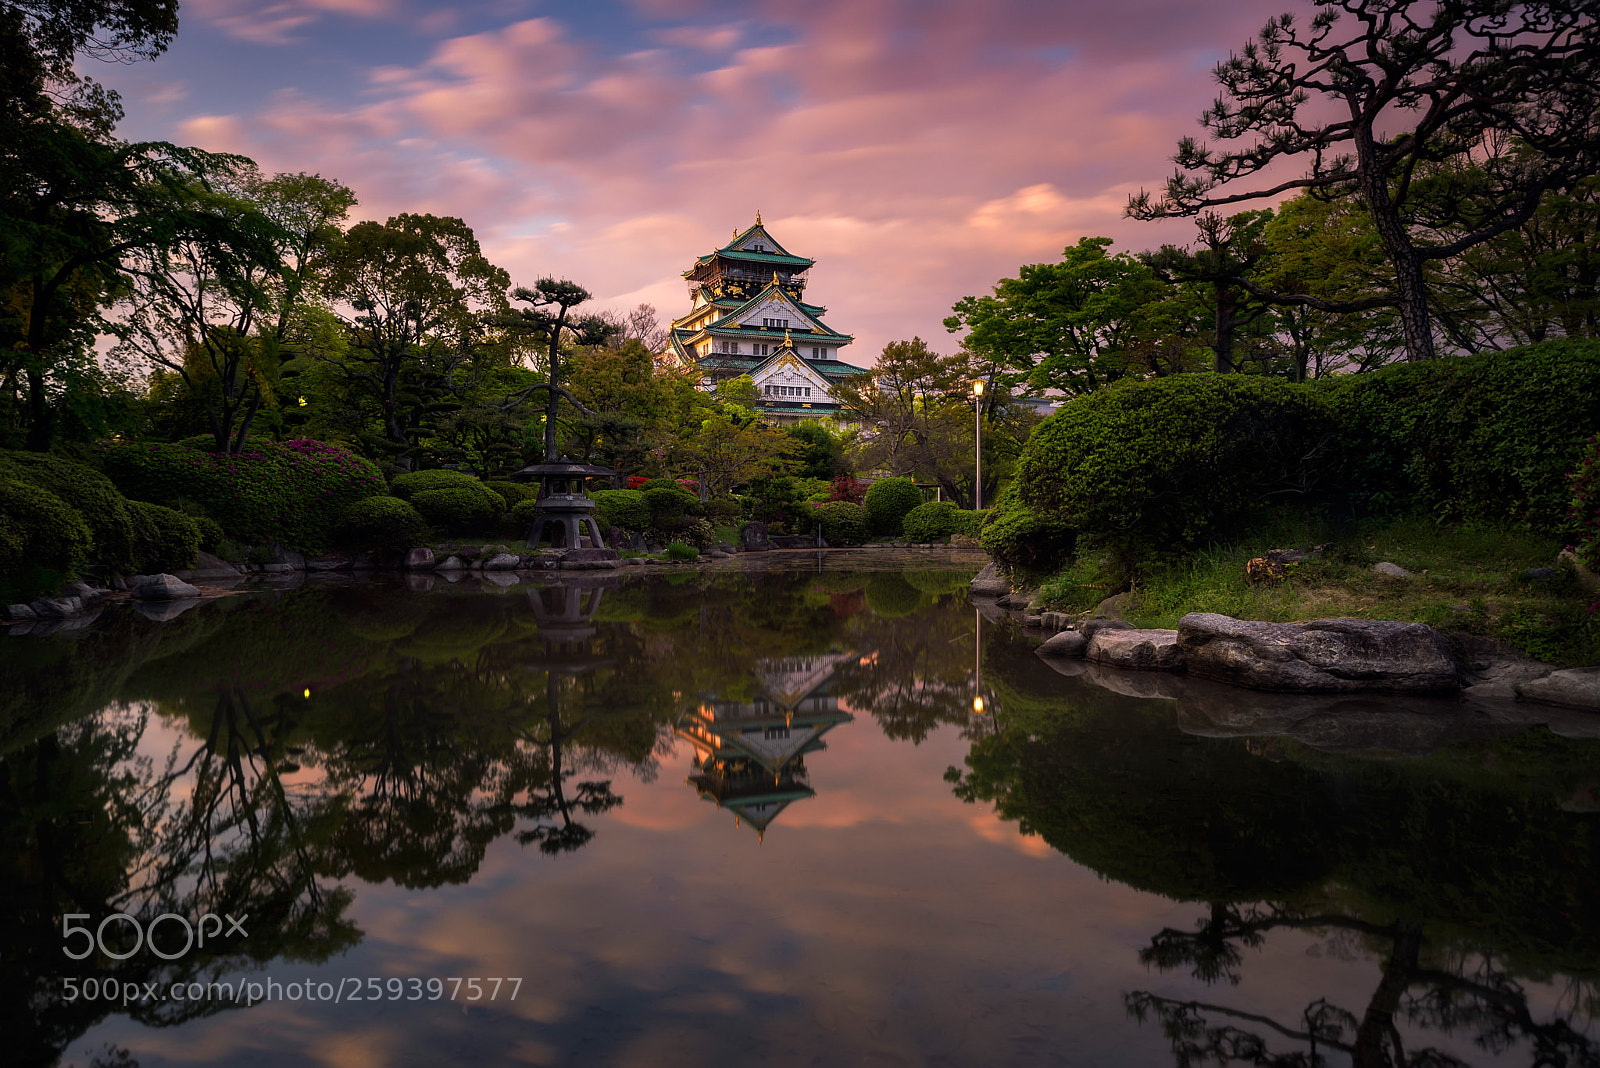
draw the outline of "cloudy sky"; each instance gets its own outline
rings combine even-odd
[[[1140,224],[1120,218],[1128,193],[1162,181],[1177,137],[1200,132],[1195,119],[1215,93],[1209,69],[1291,0],[823,0],[464,0],[184,0],[179,40],[158,62],[90,71],[125,94],[125,137],[166,139],[252,155],[266,170],[321,172],[355,188],[362,218],[412,211],[461,216],[520,285],[549,273],[586,285],[602,307],[651,302],[668,318],[688,310],[682,270],[760,213],[774,235],[793,252],[817,258],[807,297],[830,307],[830,325],[858,337],[845,358],[868,364],[886,341],[920,335],[944,351],[955,344],[940,324],[952,303],[1029,263],[1051,260],[1082,235],[1106,234],[1132,250],[1190,238],[1188,223]]]

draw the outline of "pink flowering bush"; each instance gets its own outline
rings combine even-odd
[[[231,539],[247,544],[266,544],[275,540],[298,551],[319,552],[334,544],[333,530],[349,504],[388,492],[378,467],[341,447],[310,440],[278,442],[250,438],[240,454],[207,452],[210,437],[199,437],[172,444],[114,443],[104,446],[103,469],[125,496],[173,507],[183,500],[200,506]]]

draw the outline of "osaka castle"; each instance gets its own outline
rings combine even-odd
[[[744,374],[750,375],[758,391],[758,410],[774,423],[787,423],[836,415],[840,410],[831,393],[834,383],[866,370],[840,360],[840,352],[854,337],[835,331],[822,320],[827,308],[801,299],[813,260],[791,254],[767,232],[757,212],[755,223],[733,236],[729,243],[699,258],[685,274],[692,303],[689,313],[672,322],[664,358],[683,367],[700,370],[700,387],[710,391],[718,382]]]

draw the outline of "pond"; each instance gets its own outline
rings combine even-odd
[[[860,555],[797,556],[763,565],[490,585],[385,581],[238,592],[157,622],[117,605],[75,634],[0,637],[0,1003],[9,1063],[137,1065],[1033,1065],[1594,1065],[1600,1046],[1600,745],[1590,724],[1544,726],[1398,700],[1342,722],[1335,711],[1285,717],[1259,696],[1188,703],[1050,670],[1009,622],[983,619],[965,595],[973,565],[929,558],[917,569],[859,571]]]

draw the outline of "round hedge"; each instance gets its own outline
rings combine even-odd
[[[84,464],[47,454],[23,452],[0,452],[0,475],[43,489],[75,510],[89,531],[92,539],[86,558],[86,562],[124,572],[138,571],[140,546],[156,536],[141,515],[131,509],[129,501],[105,475]]]
[[[204,451],[209,438],[196,438],[174,444],[114,443],[105,446],[101,457],[106,474],[125,496],[174,508],[187,501],[199,506],[220,525],[228,538],[246,545],[260,545],[275,541],[302,552],[320,552],[332,544],[335,524],[350,503],[384,493],[384,481],[378,467],[343,448],[309,440],[272,441],[250,438],[241,452],[233,454]]]
[[[909,476],[876,480],[868,489],[864,498],[864,506],[868,514],[874,533],[883,537],[898,537],[902,532],[902,525],[904,516],[922,503],[922,494]]]
[[[47,591],[75,574],[89,559],[95,542],[88,526],[78,511],[53,493],[26,482],[0,477],[0,590],[9,598],[27,599]]]
[[[1005,488],[993,506],[985,511],[981,527],[977,531],[982,549],[1001,564],[1042,570],[1054,568],[1072,556],[1076,547],[1077,533],[1058,516],[1035,511],[1019,500],[1016,483],[1012,483]]]
[[[962,516],[962,511],[954,502],[936,501],[919,505],[905,515],[902,526],[905,538],[911,542],[922,543],[944,542],[951,534],[964,532],[968,524]]]
[[[516,504],[510,509],[508,516],[512,525],[526,532],[532,525],[537,515],[539,508],[536,500],[526,500]]]
[[[415,493],[409,502],[431,525],[456,533],[465,533],[478,531],[494,523],[503,511],[503,501],[490,490],[458,487],[431,489]]]
[[[525,484],[502,481],[490,481],[483,484],[500,495],[508,509],[525,500],[536,499],[538,491],[536,487]]]
[[[1018,500],[1042,522],[1058,523],[1111,550],[1116,564],[1131,570],[1173,549],[1191,547],[1228,532],[1231,526],[1269,498],[1327,487],[1327,456],[1334,442],[1334,423],[1327,405],[1309,387],[1246,375],[1187,374],[1109,387],[1072,401],[1034,430],[1017,462]],[[994,515],[985,526],[985,535],[1001,518]]]
[[[821,524],[823,538],[831,545],[859,545],[866,541],[870,535],[871,525],[866,509],[861,505],[843,501],[834,501],[816,508],[816,515]]]
[[[604,530],[614,526],[632,531],[639,531],[651,526],[651,510],[644,493],[637,490],[600,490],[589,494],[597,505],[595,517],[599,526]]]
[[[194,565],[201,541],[200,526],[194,519],[175,509],[140,501],[133,501],[129,504],[145,518],[148,533],[139,546],[139,567],[141,571],[154,574],[189,568]]]
[[[650,514],[650,525],[663,529],[672,529],[680,525],[696,511],[699,503],[695,496],[676,484],[666,484],[665,480],[656,480],[656,484],[648,484],[641,492]]]
[[[730,497],[723,497],[704,502],[705,517],[716,525],[730,525],[739,521],[743,513],[743,508],[739,501]]]
[[[429,534],[428,524],[418,510],[405,500],[390,496],[377,496],[355,502],[346,508],[338,524],[337,533],[339,543],[354,551],[377,552],[402,552],[426,542]]]

